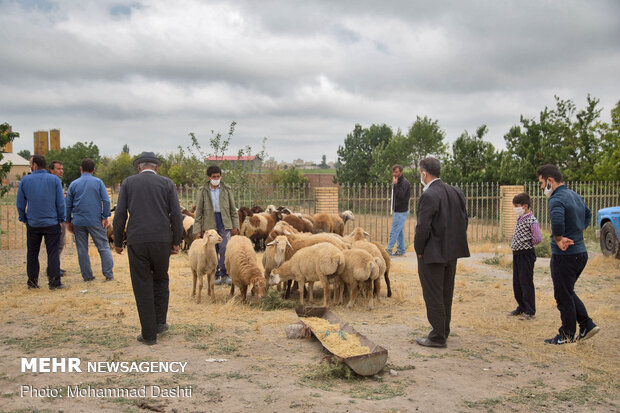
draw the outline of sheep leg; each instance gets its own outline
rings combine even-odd
[[[201,274],[198,279],[198,290],[197,299],[197,303],[200,304],[201,300],[201,293],[203,286],[203,280],[204,274]]]
[[[234,294],[234,288],[235,286],[233,282],[231,285],[230,296],[232,297]]]
[[[321,276],[320,279],[323,286],[324,294],[323,307],[328,307],[330,295],[330,288],[328,280],[326,276]]]
[[[371,289],[373,292],[373,296],[376,297],[377,301],[380,301],[381,282],[380,278],[378,278],[372,282],[371,283]]]
[[[350,289],[350,300],[348,304],[347,303],[347,308],[351,308],[357,296],[358,292],[358,286],[355,284],[351,284],[349,285]]]
[[[247,295],[247,286],[243,286],[239,288],[240,290],[242,303],[246,303]]]
[[[302,292],[300,295],[299,293],[300,299],[300,303],[303,307],[304,303],[304,295]],[[302,283],[303,283],[303,281],[299,282]]]
[[[373,282],[372,280],[367,290],[368,306],[368,310],[372,310],[374,307],[374,303],[373,299],[374,295],[372,286]]]
[[[197,275],[196,270],[195,272],[192,268],[193,282],[193,287],[191,296],[192,298],[195,297],[196,293]]]
[[[387,270],[384,274],[384,278],[387,286],[387,297],[391,297],[392,293],[390,285],[389,275]]]
[[[314,284],[314,281],[310,281],[311,282],[308,282],[309,300],[309,302],[312,302],[313,300],[313,293],[314,287],[313,289]],[[305,289],[305,285],[304,283],[304,287]]]
[[[216,301],[216,299],[214,291],[214,272],[212,272],[209,276],[207,280],[208,282],[208,291],[213,303],[217,302]]]

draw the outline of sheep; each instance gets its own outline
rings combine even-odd
[[[377,259],[364,249],[355,249],[346,250],[342,252],[345,258],[345,264],[341,271],[337,273],[338,277],[336,290],[339,292],[337,300],[335,295],[335,299],[339,305],[343,302],[343,296],[344,288],[343,284],[347,284],[350,294],[350,298],[346,308],[351,308],[357,296],[359,289],[363,290],[366,282],[374,277],[378,277],[379,271],[377,265]],[[368,307],[370,311],[373,307],[373,294],[371,288],[367,288],[366,292],[368,300]]]
[[[275,206],[276,205],[270,204],[265,208],[264,212],[269,213],[275,212],[277,210]]]
[[[285,262],[277,268],[272,270],[270,276],[270,286],[285,280],[296,279],[300,285],[304,285],[306,282],[310,282],[309,291],[309,300],[313,301],[313,283],[320,280],[324,290],[323,305],[327,307],[330,293],[329,286],[328,277],[344,270],[345,262],[343,252],[333,245],[328,243],[318,243],[318,244],[306,247],[296,252],[290,260]],[[304,306],[304,296],[300,293],[300,303]]]
[[[291,214],[292,215],[287,215],[283,217],[283,221],[287,223],[293,227],[300,232],[312,233],[314,227],[310,221],[306,220],[295,215]]]
[[[193,277],[193,282],[192,297],[196,296],[196,285],[198,280],[198,286],[197,303],[201,303],[201,293],[203,286],[203,278],[206,273],[207,277],[207,283],[208,295],[212,296],[212,301],[215,302],[214,285],[214,278],[218,263],[218,259],[216,251],[216,244],[218,244],[223,240],[216,230],[211,229],[205,232],[204,236],[193,241],[190,247],[188,254]]]
[[[240,233],[253,241],[255,245],[255,249],[260,249],[260,243],[265,240],[275,225],[282,217],[280,212],[275,211],[271,213],[263,213],[253,214],[252,216],[246,217],[242,224]]]
[[[258,266],[257,259],[250,240],[244,236],[236,235],[229,240],[226,248],[225,265],[227,272],[230,276],[232,281],[230,293],[231,297],[234,295],[235,284],[239,289],[241,294],[242,302],[246,302],[248,286],[251,292],[261,298],[265,297],[266,285],[266,281]]]
[[[384,277],[387,288],[387,297],[391,297],[392,295],[390,282],[389,277],[389,273],[391,265],[391,260],[388,253],[383,246],[379,243],[375,241],[370,242],[375,245],[381,254],[385,264],[385,268]],[[360,227],[356,227],[351,234],[345,237],[344,236],[345,240],[353,242],[358,241],[365,240],[366,237],[369,237],[369,234]],[[378,281],[375,283],[373,288],[375,296],[379,297],[378,296],[380,289],[380,285]]]
[[[195,218],[195,214],[196,206],[194,205],[191,209],[191,211],[187,209],[181,205],[181,213],[184,215],[191,216],[189,217]]]
[[[265,212],[263,208],[257,205],[256,205],[251,208],[252,213],[260,213]]]
[[[185,215],[183,218],[183,250],[188,250],[193,242],[193,226],[195,221],[193,217]]]
[[[106,228],[106,232],[107,238],[111,248],[113,248],[114,244],[114,234],[113,223],[115,211],[117,204],[114,204],[112,208],[110,209],[111,213],[110,217],[108,219],[108,225]],[[125,225],[125,229],[123,235],[123,246],[125,246],[127,237],[126,236],[126,230],[127,224],[129,220],[127,220]]]
[[[354,220],[354,215],[349,209],[340,214],[318,213],[313,216],[314,224],[314,232],[330,232],[335,233],[341,236],[345,235],[344,234],[344,227],[347,221]]]
[[[372,295],[376,295],[379,300],[380,286],[380,278],[381,274],[385,274],[387,265],[385,261],[381,252],[382,248],[368,241],[362,240],[360,241],[356,241],[352,243],[352,249],[360,249],[364,250],[369,253],[372,257],[376,259],[378,267],[378,272],[369,279],[369,289]]]
[[[265,252],[262,258],[262,262],[264,270],[264,276],[267,281],[272,270],[280,266],[285,261],[290,259],[296,251],[294,250],[287,237],[283,235],[279,235],[274,238],[274,240],[266,244]]]
[[[241,206],[237,211],[239,219],[239,223],[242,224],[247,216],[252,216],[254,213],[250,208]]]

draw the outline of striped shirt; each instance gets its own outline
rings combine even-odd
[[[513,251],[521,251],[534,249],[534,245],[539,244],[542,240],[541,230],[538,221],[531,211],[530,213],[519,217],[518,216],[513,236],[511,247]]]

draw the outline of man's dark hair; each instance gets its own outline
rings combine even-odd
[[[421,160],[419,164],[421,170],[426,172],[431,175],[438,178],[440,177],[441,165],[439,160],[433,157],[428,157]]]
[[[81,163],[81,167],[83,172],[86,172],[90,173],[94,172],[95,166],[95,164],[93,160],[89,158],[84,158]]]
[[[392,172],[393,172],[397,169],[401,172],[403,171],[403,167],[401,165],[397,164],[396,164],[392,166]]]
[[[34,164],[36,164],[38,169],[45,169],[46,167],[46,160],[44,156],[42,155],[34,155],[32,158],[33,165]]]
[[[514,196],[512,202],[515,206],[516,204],[523,205],[528,205],[528,208],[532,209],[531,208],[531,200],[530,196],[525,191]]]
[[[210,165],[207,169],[207,176],[211,177],[210,176],[216,173],[218,173],[221,175],[222,172],[220,167],[216,165]]]
[[[54,170],[56,164],[64,165],[62,161],[54,160],[50,162],[48,169],[51,173],[52,170]]]
[[[549,164],[547,164],[540,167],[537,171],[537,176],[541,176],[545,181],[550,177],[554,179],[558,183],[563,183],[563,176],[561,172],[557,166]]]

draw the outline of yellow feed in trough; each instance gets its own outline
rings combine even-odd
[[[315,335],[329,351],[338,356],[343,358],[356,356],[370,353],[370,349],[366,346],[362,346],[357,335],[346,333],[340,330],[340,324],[332,324],[328,321],[322,318],[314,317],[303,318],[304,323],[311,327]]]

